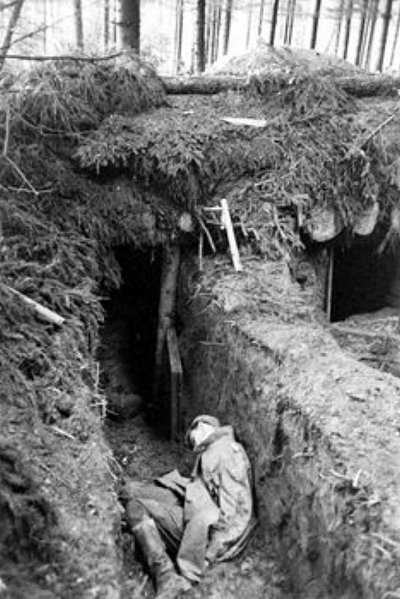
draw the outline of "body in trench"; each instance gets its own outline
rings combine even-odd
[[[195,417],[185,437],[196,455],[194,467],[190,478],[184,477],[175,470],[151,482],[126,480],[122,493],[128,522],[135,537],[141,547],[157,589],[157,597],[169,599],[178,595],[200,580],[207,566],[218,561],[223,561],[237,556],[244,547],[254,527],[251,469],[249,461],[243,446],[235,440],[233,428],[229,426],[221,426],[217,418],[207,415]]]

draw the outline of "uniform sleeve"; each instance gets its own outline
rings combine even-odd
[[[210,543],[207,552],[207,561],[212,562],[224,555],[226,550],[242,537],[252,517],[252,503],[251,486],[249,478],[249,465],[247,457],[241,447],[237,446],[226,456],[222,457],[219,466],[219,477],[218,500],[220,511],[219,521],[213,526]]]

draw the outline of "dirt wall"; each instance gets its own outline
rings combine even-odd
[[[277,268],[267,264],[251,265],[242,275],[233,275],[230,263],[217,267],[210,260],[200,278],[188,264],[183,272],[182,289],[186,298],[180,309],[185,328],[180,338],[185,371],[186,416],[188,420],[196,413],[208,411],[235,425],[240,440],[245,444],[253,464],[259,516],[265,534],[273,537],[276,548],[290,574],[294,588],[305,597],[365,598],[390,597],[400,588],[399,545],[400,538],[399,485],[400,443],[399,436],[400,380],[362,365],[343,353],[324,326],[316,311],[302,309],[301,298],[304,292]],[[258,295],[250,282],[256,279],[265,282]],[[270,296],[270,289],[275,289],[275,302]]]

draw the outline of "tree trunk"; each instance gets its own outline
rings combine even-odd
[[[342,28],[343,19],[344,15],[344,4],[345,0],[340,0],[339,9],[338,8],[337,19],[336,33],[335,48],[335,55],[338,55],[339,51],[340,40]]]
[[[396,22],[395,34],[393,43],[390,61],[390,65],[392,68],[394,61],[394,59],[398,42],[400,31],[400,7],[399,10]]]
[[[365,60],[365,68],[370,69],[370,64],[375,33],[377,20],[378,16],[378,0],[371,0],[370,10],[371,12],[371,16],[370,18],[371,22],[368,42],[366,59]]]
[[[351,29],[351,25],[353,14],[353,4],[354,0],[348,0],[346,11],[346,23],[345,36],[344,45],[343,58],[347,60],[349,47],[349,42]]]
[[[183,26],[184,0],[176,0],[176,17],[175,28],[174,51],[174,68],[175,72],[179,72],[180,68],[180,64],[182,59],[182,48]]]
[[[189,77],[185,79],[170,77],[163,77],[163,81],[166,89],[166,93],[172,95],[196,94],[203,95],[211,95],[225,92],[229,90],[241,91],[251,89],[254,84],[254,80],[245,76],[241,77],[229,76],[203,76],[201,77]],[[353,77],[335,77],[331,80],[336,85],[350,95],[356,97],[369,97],[383,95],[397,95],[396,89],[400,89],[400,78],[396,78],[385,76],[364,75]],[[287,76],[287,85],[292,81],[291,76]],[[281,82],[282,87],[286,84],[284,76]]]
[[[215,14],[214,5],[210,2],[207,9],[206,26],[206,60],[208,66],[212,63],[213,46],[214,34]]]
[[[316,45],[318,29],[319,22],[321,9],[321,0],[316,0],[315,8],[313,18],[313,24],[311,42],[311,49],[315,49]]]
[[[214,47],[215,43],[215,39],[216,17],[216,8],[215,3],[212,7],[210,4],[209,35],[208,61],[209,66],[213,63],[213,59],[215,51]]]
[[[289,29],[288,34],[288,45],[292,44],[293,33],[294,25],[296,10],[296,0],[291,0],[291,12]]]
[[[105,51],[107,51],[109,47],[110,37],[110,0],[104,0],[103,15],[103,46]]]
[[[246,43],[246,47],[247,49],[250,43],[252,23],[253,9],[252,3],[251,0],[248,6],[248,15],[247,24]]]
[[[290,46],[292,42],[294,18],[296,10],[296,0],[288,0],[286,20],[285,31],[285,38],[284,43],[289,46]]]
[[[197,0],[197,6],[196,4],[197,11],[196,34],[196,69],[197,73],[202,73],[205,69],[205,26],[206,4],[206,0]]]
[[[377,65],[377,70],[382,72],[384,65],[385,52],[387,44],[387,40],[389,27],[392,14],[393,0],[386,0],[385,11],[383,15],[383,26],[381,38],[380,43],[379,53]]]
[[[83,19],[82,10],[82,0],[74,0],[75,18],[75,24],[76,44],[78,48],[82,50],[84,47]]]
[[[6,57],[6,55],[12,43],[12,41],[18,21],[20,17],[21,11],[25,0],[17,0],[13,8],[11,15],[4,38],[3,43],[0,50],[0,71],[2,70]]]
[[[113,4],[112,8],[113,12],[112,31],[112,43],[115,48],[118,44],[118,37],[117,33],[118,29],[118,4],[119,0],[112,0]]]
[[[262,34],[263,25],[264,17],[265,4],[265,0],[261,0],[260,4],[260,8],[258,24],[258,36],[261,36]]]
[[[218,60],[219,52],[220,39],[221,21],[222,13],[221,6],[222,5],[218,4],[215,9],[216,11],[216,15],[214,33],[214,47],[213,62],[216,62]]]
[[[225,17],[224,27],[223,42],[223,55],[227,55],[228,51],[230,34],[232,15],[233,4],[233,0],[226,0]]]
[[[287,0],[286,13],[285,27],[284,38],[284,44],[287,45],[288,43],[289,32],[290,20],[291,4],[291,0]]]
[[[361,0],[361,4],[360,7],[361,11],[360,16],[360,22],[359,35],[358,39],[356,57],[356,62],[355,60],[357,66],[361,66],[365,44],[366,35],[367,29],[367,20],[368,0]]]
[[[45,56],[47,53],[47,31],[48,25],[47,4],[47,0],[43,0],[43,52]]]
[[[118,24],[120,28],[121,36],[121,43],[124,48],[133,49],[136,53],[140,53],[140,0],[120,0],[120,19]]]
[[[273,6],[271,23],[270,40],[270,46],[274,46],[275,41],[276,33],[278,18],[279,4],[279,0],[274,0]]]

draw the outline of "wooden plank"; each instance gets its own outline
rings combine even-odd
[[[221,199],[221,207],[222,211],[221,222],[225,228],[227,233],[230,250],[233,264],[236,271],[242,271],[243,269],[241,262],[238,248],[234,231],[228,205],[227,199]]]
[[[158,311],[158,321],[156,347],[154,365],[153,390],[153,402],[157,405],[161,382],[163,366],[163,356],[166,334],[167,330],[172,327],[175,313],[176,290],[177,280],[180,263],[180,246],[177,244],[164,244],[163,249],[163,257],[161,277],[159,306]]]
[[[222,117],[221,120],[227,123],[240,126],[249,126],[259,128],[265,128],[269,122],[264,119],[258,119],[243,117]]]
[[[171,440],[177,440],[180,430],[181,408],[183,377],[183,370],[179,350],[178,342],[175,328],[170,328],[167,332],[167,344],[170,373],[170,429],[170,436]]]

